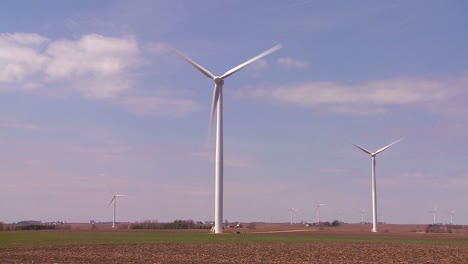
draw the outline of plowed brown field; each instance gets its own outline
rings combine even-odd
[[[355,243],[341,242],[339,243],[244,243],[240,244],[234,243],[174,243],[123,245],[101,245],[69,246],[30,248],[8,248],[0,249],[0,263],[136,263],[448,263],[452,264],[459,263],[468,263],[468,245],[430,245],[386,243]]]

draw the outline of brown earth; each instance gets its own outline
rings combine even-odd
[[[385,243],[253,243],[246,244],[197,243],[178,243],[174,244],[149,244],[127,245],[102,245],[68,246],[21,249],[23,248],[0,249],[0,263],[98,263],[102,264],[109,263],[351,263],[468,263],[468,247],[459,245],[428,245]]]
[[[0,248],[0,263],[98,263],[102,264],[111,263],[352,263],[468,263],[468,245],[447,245],[424,243],[388,243],[384,242],[376,243],[352,242],[307,242],[303,243],[168,243],[146,244],[92,245],[17,248]],[[379,225],[381,232],[377,233],[370,233],[370,225],[348,224],[337,227],[307,227],[303,225],[273,224],[257,224],[255,229],[239,228],[226,228],[225,233],[233,233],[238,231],[242,233],[271,233],[277,235],[291,235],[345,237],[378,237],[415,238],[419,240],[444,239],[468,239],[467,228],[456,230],[452,233],[423,233],[425,225]],[[108,225],[99,225],[93,231],[89,224],[73,224],[72,229],[66,232],[112,232]],[[124,225],[115,232],[208,232],[208,230],[128,230]]]

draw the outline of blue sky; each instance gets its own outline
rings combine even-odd
[[[449,211],[456,210],[453,222],[468,224],[468,151],[468,86],[466,1],[296,1],[126,1],[1,1],[0,13],[0,221],[13,222],[22,220],[111,221],[112,210],[107,207],[112,192],[130,195],[118,200],[117,221],[193,219],[206,220],[214,218],[214,144],[207,141],[213,83],[166,48],[166,44],[173,45],[215,74],[220,74],[280,42],[283,48],[228,78],[224,88],[225,173],[224,218],[234,221],[289,221],[288,208],[300,209],[299,219],[314,221],[314,202],[328,203],[321,210],[322,220],[339,219],[349,222],[361,221],[359,210],[366,209],[366,221],[371,221],[371,158],[353,147],[352,142],[374,151],[402,136],[406,139],[377,156],[377,182],[379,213],[390,223],[432,223],[430,211],[437,204],[438,222],[448,222]]]

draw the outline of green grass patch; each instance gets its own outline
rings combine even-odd
[[[468,240],[464,239],[436,239],[422,238],[424,239],[410,238],[380,237],[344,237],[300,235],[281,235],[259,234],[226,234],[218,235],[198,233],[186,233],[120,232],[55,232],[0,232],[0,248],[23,247],[42,247],[51,246],[109,244],[140,244],[163,243],[326,243],[330,242],[353,243],[405,243],[428,244],[451,244],[468,245]]]

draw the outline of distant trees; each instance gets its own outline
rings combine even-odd
[[[196,224],[191,220],[175,220],[175,221],[171,223],[167,223],[147,222],[141,223],[131,224],[129,228],[132,229],[211,229],[211,225],[204,225]]]
[[[427,225],[425,231],[427,233],[451,233],[454,231],[452,230],[460,229],[464,229],[464,226],[460,225],[452,225],[434,224],[429,224],[431,225]]]
[[[319,222],[321,223],[317,225],[319,226],[335,227],[336,227],[341,225],[342,223],[342,222],[338,220],[334,220],[333,222],[325,221],[327,222]]]
[[[55,225],[43,224],[27,224],[25,225],[18,225],[14,227],[14,230],[55,230],[56,228],[56,226]]]

